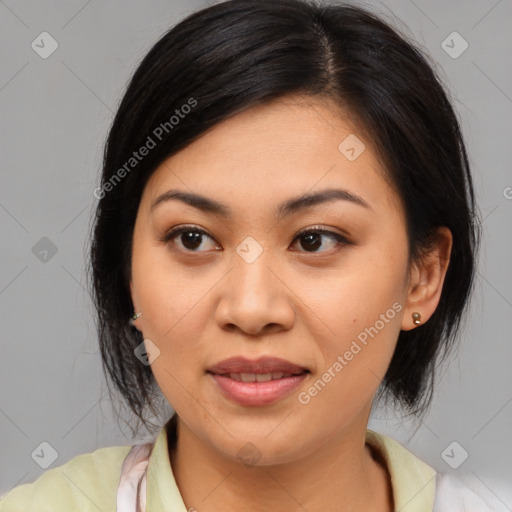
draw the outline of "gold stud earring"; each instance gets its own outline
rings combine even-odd
[[[420,325],[421,323],[421,317],[420,313],[416,312],[415,311],[412,315],[413,323],[416,325]]]

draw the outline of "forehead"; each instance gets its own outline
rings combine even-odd
[[[397,207],[400,203],[384,175],[385,171],[372,147],[372,141],[366,139],[348,114],[344,114],[327,99],[314,97],[289,96],[247,109],[219,123],[191,144],[162,163],[151,177],[142,196],[146,206],[167,189],[177,189],[199,193],[242,208],[249,205],[254,209],[265,209],[290,197],[332,187],[340,187],[364,198],[367,202]]]

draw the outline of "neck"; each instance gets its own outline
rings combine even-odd
[[[361,510],[376,512],[389,512],[394,509],[389,475],[386,468],[375,459],[370,448],[364,441],[366,426],[338,435],[307,456],[295,461],[278,465],[250,466],[227,458],[197,437],[184,423],[178,420],[177,442],[169,448],[171,464],[175,479],[187,509],[195,509],[201,512],[217,512],[227,510],[237,510],[245,512],[295,510],[317,512],[328,510],[342,512]]]

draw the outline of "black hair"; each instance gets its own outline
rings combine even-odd
[[[133,351],[143,340],[141,333],[127,322],[133,313],[129,284],[134,223],[144,186],[157,166],[223,120],[250,107],[294,93],[331,99],[350,113],[358,121],[384,163],[387,177],[397,190],[404,204],[411,259],[428,247],[435,227],[448,226],[453,236],[452,252],[438,308],[426,323],[410,331],[401,331],[390,366],[382,382],[383,396],[391,397],[410,412],[421,414],[430,404],[437,359],[452,345],[472,289],[479,236],[479,229],[468,159],[458,120],[439,77],[422,50],[381,18],[360,7],[340,2],[322,3],[304,0],[227,0],[191,14],[163,35],[144,57],[128,84],[107,138],[97,206],[91,248],[90,278],[104,371],[133,413],[147,427],[144,408],[151,407],[156,387],[151,367],[140,363]],[[152,139],[156,143],[144,158],[133,159],[133,153]]]

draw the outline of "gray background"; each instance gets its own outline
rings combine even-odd
[[[105,446],[132,444],[128,429],[119,430],[114,420],[101,371],[90,298],[85,288],[85,264],[90,219],[96,203],[92,190],[98,185],[102,146],[108,128],[127,81],[142,56],[169,26],[206,3],[156,0],[142,2],[83,0],[62,2],[0,0],[1,67],[0,76],[2,186],[0,196],[2,259],[0,278],[0,305],[2,313],[2,340],[0,402],[0,494],[17,485],[35,480],[44,471],[30,455],[46,441],[59,453],[50,467],[61,465],[73,457]],[[386,16],[429,51],[453,96],[462,121],[470,155],[484,229],[483,247],[472,308],[459,351],[444,368],[431,410],[422,422],[411,422],[377,409],[369,427],[393,436],[434,467],[443,472],[470,473],[512,508],[512,399],[511,344],[512,292],[510,263],[512,259],[511,229],[512,193],[511,159],[512,68],[510,64],[512,4],[510,0],[446,1],[396,0],[363,4]],[[58,42],[58,49],[44,60],[30,45],[45,30]],[[470,46],[456,59],[452,57],[463,48],[463,40],[446,38],[456,30]],[[470,455],[456,470],[450,467],[463,459],[464,449]],[[441,454],[454,440],[459,444],[448,448],[449,460]]]

